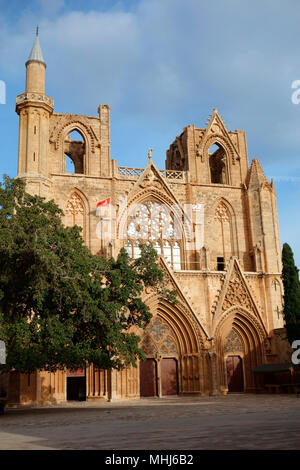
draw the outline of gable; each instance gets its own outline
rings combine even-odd
[[[127,197],[130,202],[140,198],[140,196],[144,193],[152,191],[153,193],[161,196],[166,199],[166,203],[170,205],[176,205],[180,206],[180,204],[173,192],[170,188],[168,184],[156,167],[153,162],[151,157],[149,161],[147,166],[142,173],[131,189]]]
[[[221,118],[216,108],[215,108],[213,113],[209,121],[206,129],[202,137],[199,147],[199,151],[203,156],[207,155],[210,147],[214,144],[219,144],[226,150],[231,159],[232,164],[235,164],[236,159],[239,158],[238,152],[231,138],[229,133],[226,128],[224,123]]]
[[[215,329],[217,324],[224,312],[234,307],[246,310],[256,317],[265,330],[266,329],[260,314],[259,309],[254,299],[249,286],[242,272],[237,258],[233,257],[230,262],[223,286],[216,302],[216,309],[214,314],[213,329]]]
[[[166,285],[167,283],[167,288],[175,290],[177,292],[178,300],[180,307],[185,309],[192,323],[196,324],[204,334],[207,339],[211,335],[209,335],[206,329],[197,316],[189,300],[184,293],[184,291],[178,280],[175,277],[173,273],[164,259],[160,257],[159,262],[161,267],[165,274],[167,280]]]

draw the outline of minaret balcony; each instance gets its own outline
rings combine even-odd
[[[41,103],[45,104],[53,108],[54,104],[54,100],[47,95],[42,93],[36,93],[30,92],[28,93],[23,93],[17,96],[16,101],[16,106],[22,105],[23,104],[27,104],[28,102],[33,103],[31,102]]]

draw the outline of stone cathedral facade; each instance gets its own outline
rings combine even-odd
[[[132,257],[139,256],[139,242],[150,242],[158,252],[170,286],[178,291],[178,304],[174,306],[158,299],[154,291],[145,292],[144,297],[153,314],[151,322],[145,331],[140,331],[141,345],[147,358],[135,368],[118,371],[97,371],[91,366],[83,371],[40,372],[30,375],[11,374],[10,401],[20,403],[59,401],[68,399],[107,400],[183,394],[201,395],[234,392],[258,392],[263,388],[259,378],[252,370],[262,363],[283,362],[280,334],[284,325],[282,313],[281,249],[274,183],[269,182],[256,158],[249,164],[245,131],[227,129],[218,111],[214,109],[205,127],[186,126],[167,149],[165,170],[158,169],[152,159],[151,148],[143,168],[120,167],[110,156],[110,107],[102,103],[96,116],[91,116],[54,112],[53,101],[45,92],[45,64],[37,36],[26,67],[26,91],[17,97],[16,111],[19,116],[19,143],[18,176],[26,181],[27,191],[54,200],[64,212],[65,225],[77,224],[82,227],[85,243],[93,253],[108,256],[116,256],[123,245]],[[96,212],[97,203],[109,198],[111,203],[99,216]]]

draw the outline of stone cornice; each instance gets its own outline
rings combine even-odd
[[[52,183],[50,179],[44,176],[39,174],[40,175],[30,173],[26,173],[24,174],[20,174],[16,177],[18,178],[26,180],[26,182],[30,182],[28,181],[35,182],[41,182],[46,185],[50,187]]]

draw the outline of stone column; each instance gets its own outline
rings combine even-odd
[[[36,403],[39,403],[41,400],[41,380],[40,371],[36,371],[35,374],[36,378],[36,382],[35,399]]]
[[[162,389],[161,372],[161,356],[157,356],[156,360],[157,366],[157,389],[158,397],[161,398],[162,396]]]
[[[208,356],[210,365],[211,385],[211,390],[210,395],[213,396],[219,395],[220,393],[218,389],[218,385],[217,368],[217,356],[216,352],[208,352]]]
[[[207,375],[206,370],[206,359],[207,353],[205,352],[201,352],[199,355],[199,365],[200,371],[199,369],[200,378],[199,376],[200,382],[199,387],[201,395],[203,395],[205,394],[206,386]]]
[[[114,401],[118,399],[118,387],[117,389],[118,381],[118,371],[113,369],[113,370],[110,371],[110,396],[109,400],[110,402]]]

